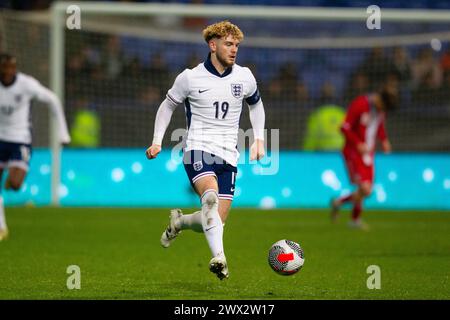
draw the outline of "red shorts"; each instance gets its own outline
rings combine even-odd
[[[343,153],[346,165],[350,178],[351,182],[354,184],[358,184],[364,182],[368,182],[373,183],[374,173],[374,168],[373,161],[368,165],[363,162],[363,158],[359,153],[353,152],[348,152],[344,151]]]

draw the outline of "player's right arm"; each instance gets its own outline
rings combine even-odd
[[[165,100],[161,104],[158,109],[155,120],[153,140],[151,146],[146,151],[146,155],[148,159],[155,159],[161,150],[163,138],[171,119],[173,113],[178,105],[182,103],[187,97],[189,91],[188,88],[188,79],[187,75],[188,69],[178,75],[172,87],[168,92]]]
[[[161,150],[162,141],[166,130],[170,122],[172,115],[178,104],[172,101],[167,97],[161,104],[158,109],[155,120],[154,133],[152,144],[146,151],[146,155],[148,159],[153,159],[157,157]]]
[[[391,153],[392,149],[392,147],[387,135],[385,125],[385,120],[383,119],[378,129],[377,136],[377,138],[381,141],[381,145],[384,152],[385,153]]]

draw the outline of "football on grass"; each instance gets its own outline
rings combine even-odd
[[[270,267],[276,272],[281,275],[291,275],[297,273],[302,267],[304,263],[304,254],[302,249],[299,244],[293,241],[284,239],[276,242],[271,247],[269,251],[268,260]]]

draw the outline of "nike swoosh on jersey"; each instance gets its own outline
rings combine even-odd
[[[201,93],[211,90],[212,89],[208,89],[200,90],[199,88],[198,92]]]
[[[211,229],[216,227],[217,226],[212,226],[212,227],[205,229],[205,231],[209,231]]]

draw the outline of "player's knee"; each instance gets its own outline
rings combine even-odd
[[[365,197],[369,196],[372,192],[372,185],[370,184],[363,184],[360,189],[361,189],[361,192],[364,197]]]
[[[5,185],[7,189],[11,189],[12,190],[17,191],[21,188],[23,181],[21,178],[14,175],[10,175],[7,180],[6,184]]]
[[[210,208],[217,204],[218,204],[219,200],[218,195],[216,191],[212,189],[209,189],[204,192],[202,196],[202,204],[206,204]]]
[[[16,191],[20,190],[20,189],[22,185],[22,183],[20,182],[11,182],[10,186],[12,190]]]

